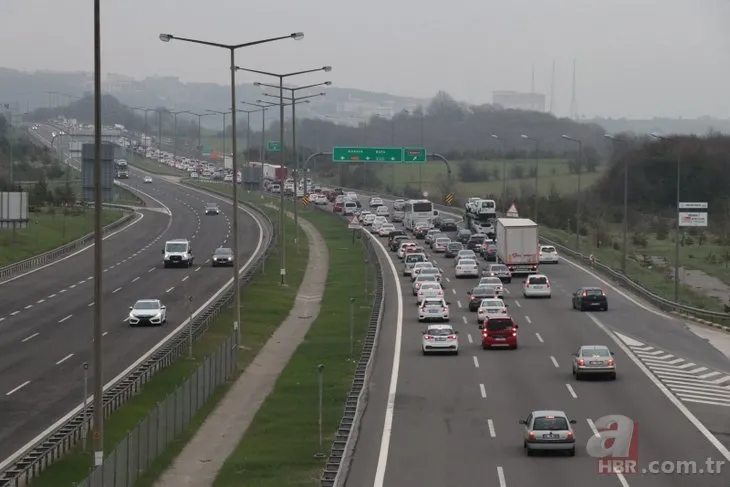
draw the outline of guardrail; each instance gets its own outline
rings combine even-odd
[[[77,251],[92,244],[94,240],[94,233],[92,232],[76,240],[52,250],[4,267],[0,268],[0,281],[6,280],[28,271],[41,267]],[[116,221],[108,225],[103,228],[103,233],[107,234],[127,224],[134,218],[134,214],[127,214]]]
[[[663,311],[697,318],[709,321],[720,321],[730,326],[730,314],[716,311],[711,311],[682,304],[663,298],[619,271],[599,261],[544,237],[539,239],[546,244],[554,246],[563,254],[579,262],[609,278],[616,284],[625,288]],[[462,218],[463,209],[439,204],[434,204],[434,208]],[[356,189],[351,189],[359,194],[368,195],[381,195],[385,193],[377,193]],[[398,196],[387,195],[394,199]]]
[[[197,340],[217,318],[233,301],[235,291],[231,284],[209,307],[192,317],[189,326],[170,337],[136,368],[105,389],[102,400],[105,418],[139,393],[145,384],[159,371],[167,367],[181,356],[187,353],[190,340]],[[0,487],[18,487],[26,485],[41,472],[75,446],[82,438],[83,433],[91,428],[94,408],[94,403],[90,402],[86,409],[80,406],[70,413],[68,419],[51,433],[38,441],[24,452],[18,454],[16,459],[0,473]],[[241,288],[249,284],[255,273],[261,269],[271,249],[275,247],[277,235],[276,228],[264,211],[253,205],[246,203],[240,203],[256,213],[263,222],[265,236],[263,250],[243,273],[240,280]]]

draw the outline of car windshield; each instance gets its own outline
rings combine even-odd
[[[423,304],[424,307],[439,307],[443,306],[443,302],[440,300],[425,300]]]
[[[511,319],[491,319],[487,321],[487,330],[494,331],[500,331],[507,330],[513,328],[513,324]]]
[[[454,330],[449,328],[430,328],[432,329],[428,329],[427,333],[430,335],[439,336],[446,336],[454,334]]]
[[[603,294],[602,290],[598,289],[588,289],[584,291],[587,296],[600,296]]]
[[[442,222],[442,224],[453,224],[456,222],[452,219],[444,219]]]
[[[170,243],[166,244],[166,251],[169,252],[186,252],[187,250],[187,244],[183,243]]]
[[[232,255],[232,250],[228,248],[220,248],[215,251],[216,256],[217,255],[222,256]]]
[[[547,247],[542,247],[542,252],[547,253],[552,253],[556,252],[555,248],[550,246],[545,246]]]
[[[440,272],[437,268],[433,267],[425,267],[420,271],[420,275],[424,276],[427,275],[435,275],[440,273]]]
[[[496,244],[492,243],[490,243],[487,248],[488,251],[496,251],[497,247]]]
[[[529,284],[538,285],[546,285],[548,282],[547,278],[542,276],[540,277],[530,277],[529,280]]]
[[[217,209],[217,205],[215,204],[207,204],[206,207],[208,209]]]
[[[474,257],[475,255],[475,253],[471,250],[463,250],[459,252],[459,257]]]
[[[465,237],[471,236],[471,232],[468,230],[462,230],[457,234],[461,237]]]
[[[487,300],[483,300],[481,304],[481,307],[488,308],[498,308],[503,309],[504,305],[502,301],[497,299],[491,299]]]
[[[605,348],[583,348],[580,356],[589,357],[593,357],[597,356],[602,357],[610,357],[610,351]]]
[[[437,238],[436,241],[437,244],[446,244],[451,240],[448,238]]]
[[[474,242],[477,243],[482,243],[485,241],[485,237],[483,236],[471,236],[469,240],[470,243]]]
[[[415,282],[421,283],[426,282],[437,282],[436,276],[434,275],[427,275],[419,274],[419,276],[417,277]]]
[[[459,242],[453,242],[449,243],[447,248],[450,250],[459,250],[463,248],[463,245]]]
[[[406,257],[406,263],[413,263],[424,262],[425,260],[425,256],[421,254],[411,254]]]
[[[464,258],[459,261],[459,265],[464,266],[474,266],[476,265],[476,261],[469,259]]]
[[[568,423],[565,418],[561,417],[537,417],[534,421],[533,430],[538,431],[564,431],[569,429]]]
[[[154,310],[159,309],[159,306],[157,302],[153,301],[139,301],[134,304],[134,309],[141,310]]]
[[[501,285],[501,281],[499,278],[493,277],[485,277],[487,278],[482,278],[479,283],[479,285]]]

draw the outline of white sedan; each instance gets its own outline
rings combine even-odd
[[[464,258],[461,258],[455,268],[455,278],[470,277],[479,277],[479,269],[476,260]]]
[[[539,255],[539,263],[548,263],[559,264],[559,257],[557,251],[553,246],[544,245],[540,246]]]
[[[415,280],[423,269],[428,268],[433,268],[435,267],[433,263],[429,261],[424,261],[426,262],[419,262],[414,265],[411,274],[411,281],[415,281]]]
[[[432,298],[443,298],[444,294],[443,289],[439,283],[433,282],[423,282],[417,292],[417,301],[420,306],[425,299]]]
[[[496,277],[489,276],[487,277],[482,277],[479,282],[477,286],[485,285],[492,286],[495,290],[497,296],[502,297],[504,296],[504,286],[500,278]]]
[[[431,353],[448,353],[459,354],[458,332],[453,329],[450,325],[429,325],[427,329],[423,332],[422,345],[422,351],[424,355]]]
[[[525,281],[523,281],[523,297],[528,298],[551,298],[551,286],[547,276],[539,274],[534,274],[527,277]]]
[[[397,255],[399,259],[404,259],[406,253],[406,249],[410,247],[415,247],[418,245],[414,242],[402,242],[397,252]]]
[[[152,183],[153,181],[151,177],[149,176],[145,176],[143,180],[144,183]]]
[[[389,236],[391,232],[395,231],[396,229],[394,225],[390,223],[385,223],[379,228],[378,232],[380,237],[385,237]]]
[[[483,299],[477,311],[477,324],[483,324],[485,319],[502,318],[509,316],[507,305],[500,299]]]
[[[442,298],[428,298],[423,301],[419,307],[418,322],[429,321],[442,321],[446,322],[450,321],[450,316],[449,307],[446,301]]]
[[[129,308],[130,310],[129,315],[127,320],[130,326],[147,325],[161,325],[166,322],[166,308],[158,299],[143,299],[135,302],[135,304]]]

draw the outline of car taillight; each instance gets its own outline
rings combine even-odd
[[[546,283],[546,285],[549,289],[550,287],[550,283],[548,283],[550,282]]]
[[[478,313],[482,313],[484,312],[483,308],[479,308],[478,311]]]
[[[433,336],[427,335],[424,338],[427,340],[432,340],[433,338]]]
[[[444,312],[447,312],[448,310],[448,306],[446,306],[442,308],[443,313]]]
[[[613,359],[609,359],[608,361],[608,365],[611,366],[615,365],[614,364],[614,360]]]
[[[528,283],[526,283],[525,287],[528,288],[530,287],[530,284]]]
[[[450,340],[455,340],[457,338],[456,335],[449,335],[448,338]]]
[[[574,435],[572,431],[569,431],[567,434],[567,439],[572,440],[574,437]]]
[[[517,331],[514,327],[512,330],[512,336],[515,337],[517,336]]]
[[[578,360],[578,365],[580,366],[584,366],[585,364],[585,360],[581,359]]]
[[[528,436],[530,440],[534,440],[535,438],[535,433],[532,431],[531,430],[528,434]]]
[[[439,291],[438,294],[440,296],[444,295],[443,294],[443,291]]]
[[[417,282],[416,287],[417,290],[420,289],[421,285],[418,283]]]
[[[471,297],[468,299],[473,300],[476,298],[474,296],[469,296]]]

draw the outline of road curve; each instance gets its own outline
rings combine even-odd
[[[509,293],[505,299],[520,326],[520,349],[485,351],[480,348],[475,314],[468,311],[466,291],[474,285],[473,279],[456,280],[452,262],[440,256],[432,258],[446,271],[446,292],[451,303],[451,324],[460,331],[461,355],[424,357],[420,351],[422,324],[418,323],[409,281],[400,276],[401,262],[383,249],[393,266],[385,262],[387,304],[364,416],[353,461],[346,483],[347,487],[492,485],[501,487],[587,485],[612,487],[725,486],[730,484],[730,453],[723,444],[729,429],[725,420],[730,404],[728,361],[717,350],[684,329],[683,324],[663,315],[577,266],[565,262],[540,269],[552,279],[553,297],[548,300],[527,300],[521,296],[521,279],[507,286]],[[600,417],[615,414],[627,416],[637,423],[638,475],[599,474],[597,460],[586,453],[586,443],[595,433],[592,427]],[[523,451],[520,426],[516,423],[534,409],[563,409],[575,420],[578,450],[575,458],[556,456],[527,457]],[[571,353],[584,344],[606,344],[615,352],[619,373],[617,381],[575,381],[571,374]],[[571,310],[570,293],[582,285],[600,285],[609,292],[610,310],[604,313],[583,313]],[[677,470],[693,468],[694,474],[683,474]]]
[[[105,382],[119,374],[211,297],[231,276],[230,269],[210,267],[208,259],[217,246],[230,245],[232,204],[219,200],[222,215],[204,217],[202,209],[207,198],[202,194],[162,178],[155,178],[152,184],[142,184],[142,172],[132,169],[131,178],[124,182],[143,191],[149,209],[139,209],[143,216],[134,226],[104,241],[104,307],[103,314],[105,366],[104,371]],[[85,251],[40,270],[1,285],[0,321],[0,418],[0,460],[7,457],[83,400],[83,361],[90,361],[93,314],[93,248]],[[139,298],[160,298],[168,308],[168,325],[158,328],[130,328],[124,321],[130,305]],[[167,238],[190,238],[198,264],[190,269],[163,269],[160,252]],[[259,243],[260,231],[258,222],[248,213],[241,210],[239,220],[241,247],[239,262],[247,262]],[[187,295],[194,298],[189,306]]]

